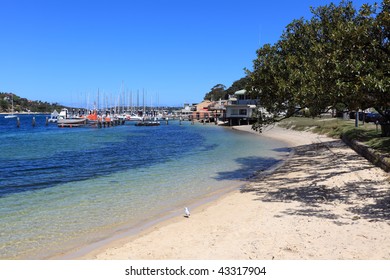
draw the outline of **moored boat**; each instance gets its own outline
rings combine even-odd
[[[160,122],[156,121],[142,121],[137,123],[136,122],[135,126],[159,126],[160,124]]]
[[[137,122],[143,121],[143,117],[133,114],[124,114],[123,117],[125,121],[139,121]]]
[[[64,108],[63,108],[59,114],[57,119],[57,123],[58,127],[74,127],[85,126],[87,123],[88,119],[85,117],[73,116],[68,113],[68,109]]]

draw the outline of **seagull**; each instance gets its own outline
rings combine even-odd
[[[188,208],[186,206],[184,209],[185,213],[185,217],[189,218],[190,216],[190,212]]]

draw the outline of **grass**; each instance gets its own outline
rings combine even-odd
[[[386,160],[390,162],[390,137],[382,137],[380,127],[376,128],[376,125],[369,123],[363,125],[359,121],[359,127],[354,127],[354,120],[345,120],[333,118],[313,118],[295,117],[293,118],[285,119],[280,124],[280,126],[291,129],[302,131],[310,131],[315,133],[327,135],[334,138],[340,138],[344,135],[348,137],[351,140],[356,140],[366,145],[371,148],[377,153],[386,158]]]

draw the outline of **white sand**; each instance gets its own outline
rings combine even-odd
[[[136,235],[115,241],[83,257],[87,259],[244,259],[390,259],[390,185],[389,174],[372,165],[338,140],[305,132],[298,132],[275,127],[253,137],[270,137],[288,142],[296,151],[281,168],[266,177],[254,177],[242,191],[234,191],[217,200],[192,210],[190,218],[178,217],[170,219]],[[250,131],[250,127],[242,126],[235,129]]]

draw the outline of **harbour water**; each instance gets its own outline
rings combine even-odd
[[[162,213],[172,211],[217,191],[240,186],[247,177],[257,170],[263,170],[278,164],[286,154],[283,143],[218,126],[173,122],[154,127],[137,127],[132,124],[108,128],[59,128],[54,124],[45,125],[45,115],[36,115],[36,126],[32,127],[32,115],[21,116],[20,128],[16,128],[16,119],[5,119],[0,114],[0,259],[46,259],[107,238],[119,232],[160,217]]]

